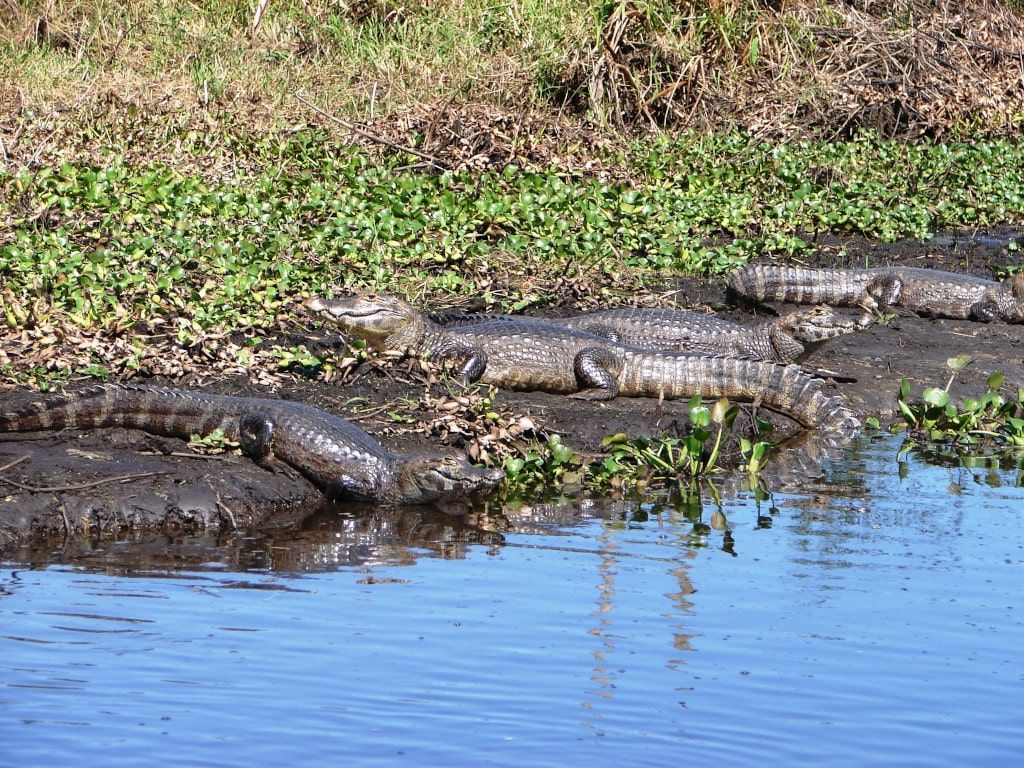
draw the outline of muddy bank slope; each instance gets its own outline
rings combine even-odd
[[[166,531],[241,530],[270,525],[294,525],[323,505],[320,493],[296,472],[269,473],[240,455],[205,457],[191,454],[184,440],[151,436],[134,430],[109,429],[0,436],[0,467],[21,459],[0,473],[0,477],[34,490],[5,483],[0,498],[0,545],[34,533],[160,529]],[[391,449],[413,452],[444,450],[479,452],[498,442],[521,447],[556,432],[576,451],[598,452],[602,437],[621,431],[636,436],[676,431],[686,426],[686,403],[632,398],[596,403],[541,393],[496,392],[490,402],[485,391],[466,398],[439,383],[427,383],[410,364],[379,365],[363,365],[341,383],[313,379],[293,381],[273,392],[241,380],[206,380],[202,388],[226,394],[272,395],[305,401],[354,419]],[[1024,386],[1024,326],[902,316],[826,344],[804,362],[809,367],[827,370],[856,381],[829,384],[830,391],[845,396],[856,413],[887,418],[893,414],[899,379],[908,378],[915,389],[944,385],[949,376],[946,359],[965,354],[975,361],[955,378],[951,390],[955,397],[980,393],[991,372],[1003,371],[1008,392]],[[1013,233],[995,233],[984,238],[948,238],[924,244],[874,245],[852,242],[822,244],[819,265],[853,266],[895,264],[932,267],[991,276],[993,267],[1013,262],[1005,248]],[[731,319],[749,323],[765,319],[766,310],[726,305],[723,284],[681,278],[676,291],[642,303],[710,308]],[[322,356],[342,353],[334,333],[311,318],[302,338]],[[0,393],[6,407],[38,399],[38,393],[10,390]],[[777,424],[779,438],[800,431],[789,419],[761,411]],[[496,425],[483,424],[482,410],[499,413]],[[550,308],[550,314],[565,313],[575,308],[568,303]],[[192,381],[162,382],[187,387]],[[119,481],[112,478],[148,474]],[[491,449],[492,461],[502,455]]]

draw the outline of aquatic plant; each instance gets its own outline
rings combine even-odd
[[[949,394],[949,389],[957,374],[973,361],[964,355],[946,360],[952,374],[944,387],[925,387],[918,398],[913,397],[910,383],[905,379],[901,380],[897,403],[903,421],[894,425],[897,430],[902,426],[908,431],[911,447],[921,443],[939,443],[973,450],[990,447],[1024,447],[1024,389],[1018,389],[1014,396],[1007,397],[1000,393],[1005,377],[1001,372],[992,373],[987,379],[985,392],[980,395],[966,398],[959,404],[953,402]]]
[[[602,439],[603,454],[588,459],[563,444],[557,434],[522,455],[508,459],[502,464],[506,474],[506,490],[513,495],[549,488],[585,488],[599,490],[639,490],[652,486],[673,485],[679,488],[690,486],[698,479],[723,471],[720,461],[724,441],[732,432],[739,407],[722,398],[709,407],[701,403],[698,395],[688,402],[689,427],[680,435],[663,434],[656,437],[632,437],[622,432]],[[755,476],[770,461],[772,442],[739,438],[740,452],[743,458],[741,468]],[[758,429],[764,433],[772,427],[769,423],[758,420]]]

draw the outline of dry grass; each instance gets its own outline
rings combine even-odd
[[[887,137],[943,136],[958,130],[979,130],[987,134],[1015,133],[1024,105],[1024,18],[1011,6],[988,1],[914,0],[892,4],[871,2],[825,3],[814,0],[755,4],[745,0],[683,0],[669,17],[635,0],[625,0],[604,21],[600,44],[584,55],[574,55],[565,68],[569,81],[586,91],[591,112],[618,126],[721,128],[734,125],[770,137],[845,138],[867,127]]]
[[[767,137],[847,137],[866,127],[892,137],[947,136],[963,131],[995,135],[1016,133],[1024,106],[1024,22],[1017,2],[930,0],[824,2],[820,0],[626,0],[576,5],[565,0],[350,0],[242,0],[177,2],[173,0],[0,0],[0,163],[47,162],[56,146],[90,152],[105,145],[150,156],[184,146],[201,151],[211,127],[238,131],[294,128],[323,119],[293,97],[298,91],[334,114],[359,121],[395,141],[463,161],[498,163],[520,158],[541,162],[622,132],[742,128]],[[257,8],[265,10],[254,30]]]

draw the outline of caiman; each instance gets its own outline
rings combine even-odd
[[[542,322],[589,332],[628,345],[647,349],[733,355],[785,363],[795,362],[805,357],[825,341],[858,330],[859,324],[825,306],[794,311],[755,326],[747,326],[700,312],[653,308],[622,308],[598,311],[562,318],[530,318],[522,316],[484,313],[448,314],[438,317],[443,325],[450,327],[499,321]]]
[[[798,267],[755,264],[742,267],[730,274],[727,285],[732,294],[757,300],[859,307],[866,310],[860,324],[870,324],[873,312],[900,309],[928,316],[983,321],[1024,322],[1024,271],[1004,281],[994,281],[972,276],[931,269],[903,267],[885,267],[861,269],[813,269]]]
[[[299,471],[332,498],[375,501],[386,504],[419,504],[493,487],[504,477],[502,471],[475,467],[463,458],[450,455],[412,456],[389,452],[361,428],[344,419],[305,404],[290,401],[217,395],[175,389],[126,384],[100,385],[35,403],[10,413],[0,413],[0,432],[30,431],[74,427],[126,427],[174,437],[207,436],[221,429],[226,440],[238,443],[243,453],[270,470],[278,460]]]
[[[551,325],[502,321],[450,328],[437,324],[405,302],[392,296],[367,294],[344,300],[312,298],[307,306],[332,318],[338,325],[381,351],[430,358],[442,363],[456,363],[459,380],[466,382],[478,381],[508,388],[566,393],[585,399],[604,400],[620,395],[675,398],[710,397],[762,403],[788,415],[804,425],[849,432],[860,426],[841,398],[824,394],[822,381],[805,373],[797,366],[737,357],[703,355],[695,353],[645,350],[579,330]]]

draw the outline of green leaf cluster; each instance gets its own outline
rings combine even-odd
[[[966,398],[961,404],[953,403],[948,392],[949,384],[944,388],[930,387],[923,389],[920,400],[913,399],[909,382],[905,378],[901,382],[897,403],[904,425],[915,442],[942,443],[973,451],[985,447],[1024,447],[1024,389],[1018,389],[1015,397],[1006,398],[998,391],[1003,385],[1004,375],[998,372],[988,376],[985,392],[979,396]],[[953,364],[963,362],[960,357],[946,362]]]
[[[504,464],[507,490],[512,496],[552,488],[581,487],[606,490],[610,488],[672,484],[680,488],[690,487],[698,479],[722,471],[719,461],[724,438],[732,431],[739,408],[724,398],[707,407],[696,396],[688,402],[689,427],[682,436],[634,437],[620,432],[602,439],[604,455],[588,460],[564,445],[556,434],[523,456],[507,459]],[[771,456],[772,442],[740,440],[745,469],[754,475],[763,468]],[[771,424],[759,421],[761,431],[771,430]]]
[[[164,165],[131,163],[114,155],[102,166],[83,162],[0,174],[0,279],[6,291],[1,319],[9,325],[23,324],[26,312],[64,314],[80,327],[123,328],[141,322],[172,323],[184,344],[210,329],[266,328],[305,294],[368,287],[406,295],[482,293],[486,299],[518,306],[543,298],[534,286],[556,285],[567,275],[584,275],[593,287],[613,289],[627,276],[645,278],[669,271],[714,276],[761,255],[798,256],[810,252],[809,233],[857,234],[885,239],[926,236],[939,230],[1019,220],[1024,212],[1024,142],[898,143],[867,135],[848,142],[771,143],[743,134],[688,135],[639,143],[605,162],[618,169],[613,177],[510,166],[501,171],[428,173],[408,167],[408,159],[399,155],[381,163],[314,128],[285,136],[247,137],[229,145],[239,171],[217,176],[186,175]]]

